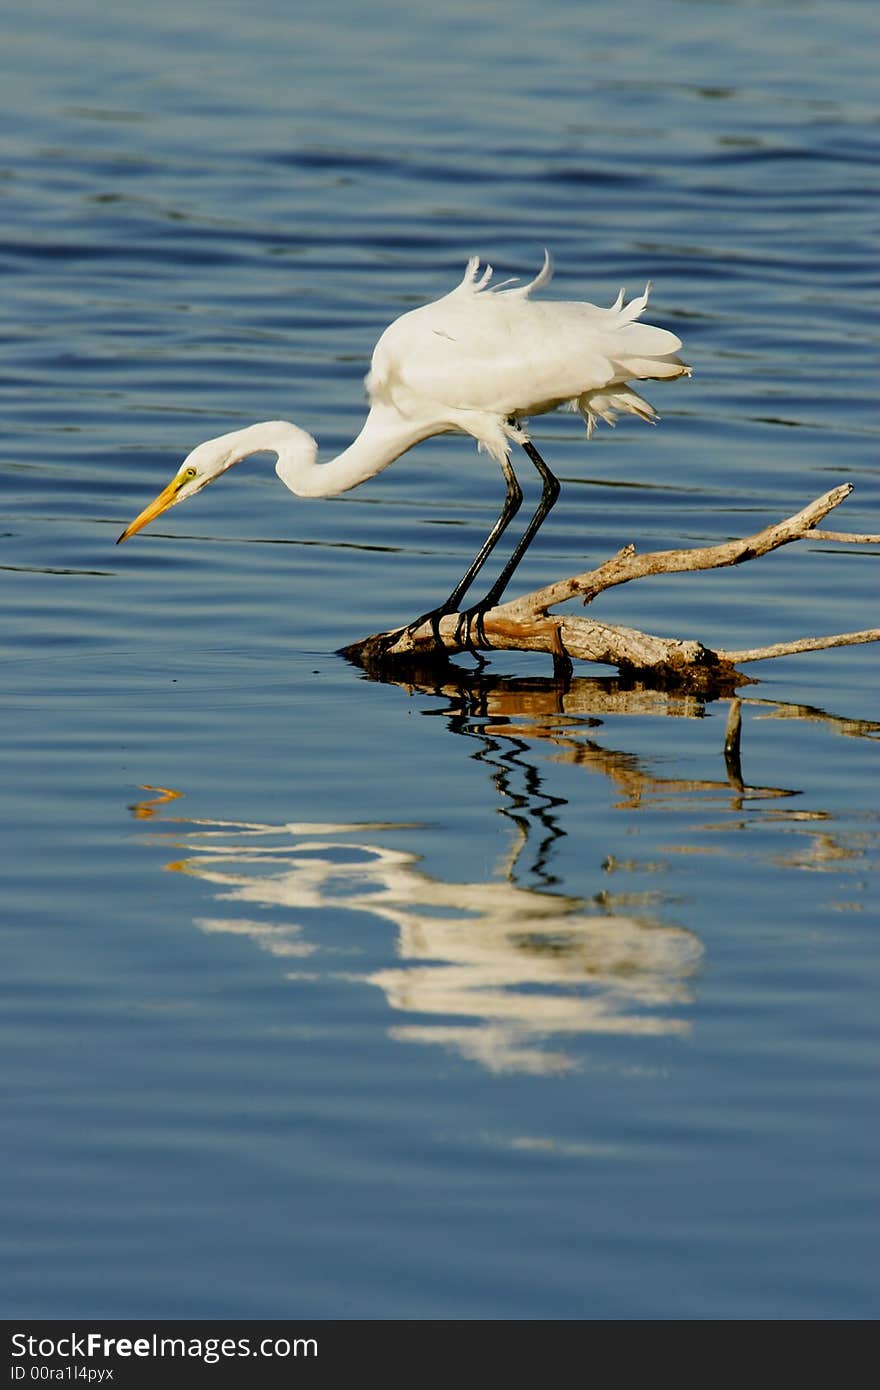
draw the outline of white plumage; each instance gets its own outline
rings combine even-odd
[[[311,435],[286,421],[262,422],[199,444],[187,457],[170,484],[120,535],[122,542],[167,509],[192,496],[245,456],[266,451],[277,454],[276,473],[297,496],[327,497],[347,491],[372,477],[417,443],[433,435],[452,432],[469,434],[500,463],[508,490],[500,517],[471,566],[445,602],[429,616],[434,620],[455,609],[520,505],[522,495],[509,458],[512,441],[521,444],[543,478],[542,500],[506,566],[482,602],[466,615],[469,635],[471,618],[496,602],[558,494],[558,484],[530,440],[523,423],[531,416],[566,407],[580,412],[591,436],[599,418],[612,425],[619,413],[631,413],[652,424],[658,418],[652,406],[629,383],[648,379],[671,380],[691,372],[677,355],[682,343],[672,332],[639,322],[651,290],[625,304],[623,290],[609,309],[582,302],[550,301],[532,297],[552,278],[551,260],[548,253],[536,278],[524,287],[508,281],[492,287],[492,268],[472,257],[460,284],[443,298],[403,314],[384,331],[375,348],[365,384],[371,408],[359,436],[341,455],[323,464],[317,461],[318,445]]]
[[[446,297],[403,315],[384,332],[376,346],[366,384],[371,403],[391,406],[408,419],[435,417],[445,425],[471,434],[496,457],[508,452],[510,438],[522,442],[523,435],[507,426],[509,418],[523,419],[566,406],[583,414],[590,436],[599,417],[613,424],[619,412],[628,412],[652,422],[658,418],[652,406],[626,384],[633,379],[673,379],[691,370],[676,356],[682,341],[670,332],[636,321],[647,306],[650,288],[625,306],[623,289],[610,309],[583,302],[543,301],[531,297],[551,280],[552,265],[548,253],[537,277],[526,286],[491,285],[492,266],[479,275],[479,258],[470,259],[462,282]]]

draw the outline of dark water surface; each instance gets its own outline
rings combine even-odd
[[[682,335],[694,380],[648,390],[664,418],[653,432],[632,419],[587,441],[572,416],[543,417],[535,433],[565,492],[521,570],[521,589],[589,567],[630,541],[643,548],[706,544],[767,525],[844,480],[856,490],[830,524],[851,531],[880,531],[876,373],[877,15],[870,3],[445,4],[436,16],[396,3],[218,5],[37,2],[6,16],[0,149],[3,673],[4,1047],[10,1129],[0,1163],[9,1317],[870,1317],[877,1311],[878,655],[867,645],[760,664],[743,692],[742,783],[722,759],[728,703],[629,691],[587,666],[563,695],[540,658],[495,656],[481,685],[424,689],[371,682],[334,653],[346,642],[413,616],[445,595],[495,518],[502,488],[497,469],[462,438],[428,441],[364,488],[330,502],[298,502],[255,460],[117,551],[113,541],[198,440],[258,419],[291,418],[336,452],[359,428],[369,351],[388,320],[454,286],[473,251],[511,275],[533,273],[547,244],[557,260],[554,294],[603,302],[655,280],[650,318]],[[735,570],[627,586],[604,597],[598,616],[733,648],[876,623],[877,554],[816,541]]]

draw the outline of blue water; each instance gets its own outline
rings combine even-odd
[[[414,616],[447,593],[498,514],[499,472],[464,439],[429,440],[362,489],[325,503],[294,500],[258,459],[117,550],[112,542],[199,440],[257,419],[291,418],[336,452],[359,428],[370,347],[392,317],[453,287],[474,251],[511,276],[533,273],[551,247],[557,295],[604,302],[655,281],[650,319],[681,334],[694,379],[647,390],[664,419],[655,431],[628,420],[588,441],[572,416],[542,417],[534,433],[565,491],[516,578],[521,590],[597,564],[631,541],[644,550],[710,543],[766,526],[844,480],[856,488],[829,526],[878,532],[876,16],[869,3],[462,4],[328,3],[303,19],[291,5],[36,3],[5,17],[0,176],[3,745],[3,1064],[9,1125],[0,1156],[7,1317],[863,1318],[877,1315],[877,647],[851,647],[751,665],[743,696],[742,782],[722,759],[728,703],[629,689],[587,665],[561,693],[542,657],[496,654],[477,684],[462,674],[424,687],[371,681],[336,654],[341,645]],[[628,585],[603,596],[596,617],[732,648],[874,625],[878,556],[866,549],[813,541],[737,569]]]

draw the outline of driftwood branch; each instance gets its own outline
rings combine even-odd
[[[479,633],[471,626],[471,649],[541,651],[550,655],[559,674],[570,672],[571,658],[615,666],[619,671],[651,675],[654,680],[695,688],[731,688],[748,680],[736,667],[743,663],[796,653],[880,640],[880,628],[804,639],[736,651],[714,650],[697,640],[663,637],[550,610],[577,597],[587,606],[608,588],[655,575],[706,570],[742,564],[803,538],[862,545],[880,543],[880,535],[819,530],[817,524],[850,495],[852,486],[844,483],[814,500],[799,512],[752,535],[709,546],[637,554],[633,546],[627,546],[597,568],[558,581],[496,606],[484,614]],[[439,642],[428,623],[416,630],[377,634],[344,650],[347,656],[365,666],[392,668],[456,654],[466,648],[459,614],[449,614],[439,622]]]

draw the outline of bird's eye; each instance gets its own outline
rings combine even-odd
[[[193,467],[188,467],[183,473],[182,478],[183,476],[184,481],[191,481],[197,477],[197,470]]]

